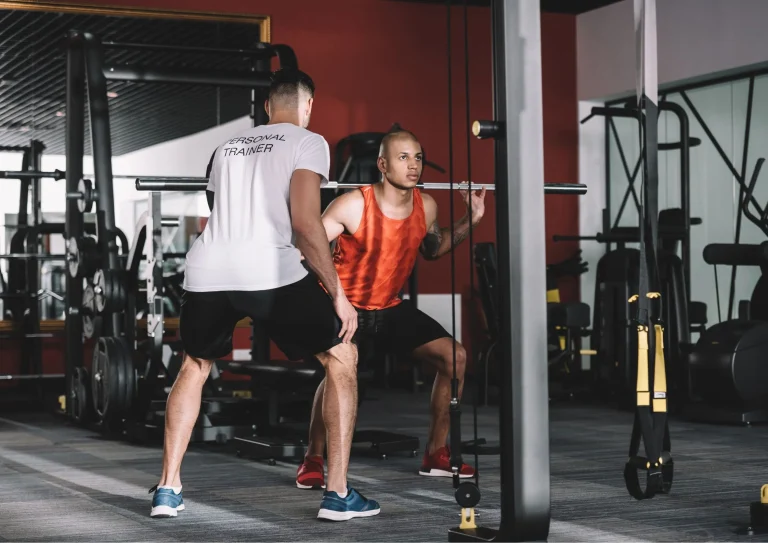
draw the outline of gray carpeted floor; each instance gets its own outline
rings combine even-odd
[[[447,529],[460,521],[450,480],[418,477],[419,459],[396,455],[383,461],[366,454],[365,446],[355,447],[349,477],[351,485],[382,503],[380,516],[343,523],[325,523],[315,520],[321,493],[294,488],[296,464],[280,461],[276,466],[237,457],[223,447],[192,447],[184,463],[183,474],[186,509],[177,519],[150,520],[148,488],[157,482],[162,449],[106,440],[92,432],[66,425],[53,417],[16,415],[0,419],[0,541],[447,541]],[[622,476],[632,419],[631,414],[604,408],[559,404],[551,408],[552,523],[550,541],[768,541],[768,537],[737,536],[736,529],[748,521],[749,502],[757,498],[761,484],[768,481],[768,430],[764,427],[743,428],[693,424],[673,420],[672,433],[676,470],[672,494],[639,503],[627,495]],[[425,438],[428,395],[376,391],[376,400],[364,402],[359,418],[359,427],[395,430]],[[482,501],[478,509],[478,524],[496,527],[499,521],[499,457],[480,457]],[[497,439],[496,410],[490,407],[479,412],[481,438]],[[465,439],[472,437],[471,413],[467,407],[463,427]]]

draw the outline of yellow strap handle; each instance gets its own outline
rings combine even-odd
[[[560,295],[559,290],[560,289],[557,288],[549,290],[546,293],[546,299],[547,303],[560,303]]]
[[[476,529],[474,508],[461,508],[461,519],[460,529]]]
[[[667,388],[665,364],[663,336],[663,329],[661,325],[655,324],[655,348],[654,387],[653,412],[667,412]]]

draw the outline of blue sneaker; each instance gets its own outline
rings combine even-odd
[[[377,501],[367,499],[351,487],[348,487],[347,497],[341,498],[336,492],[330,491],[324,492],[317,518],[322,519],[336,521],[343,521],[350,520],[354,518],[374,516],[380,514],[380,507]]]
[[[150,516],[154,518],[165,518],[176,517],[178,512],[185,509],[181,491],[177,494],[172,488],[159,488],[156,484],[148,493],[154,493],[152,504],[152,508]]]

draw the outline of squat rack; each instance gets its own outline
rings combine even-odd
[[[254,126],[266,122],[266,113],[263,108],[264,90],[270,84],[271,58],[277,57],[282,68],[299,67],[293,49],[285,45],[258,43],[253,50],[164,46],[146,44],[103,42],[92,33],[71,30],[67,35],[66,122],[66,189],[67,197],[65,235],[68,240],[80,240],[84,233],[83,207],[83,200],[92,200],[96,205],[98,260],[100,271],[119,270],[123,266],[118,254],[113,190],[112,151],[107,90],[107,81],[114,80],[142,83],[164,83],[246,87],[251,89],[251,116]],[[180,69],[164,66],[106,65],[104,51],[108,49],[149,49],[191,53],[200,52],[247,57],[250,62],[249,70]],[[67,383],[71,382],[74,370],[83,364],[83,327],[81,313],[84,286],[81,278],[68,274],[66,280],[65,366]],[[89,111],[94,169],[94,192],[83,179],[86,97]],[[105,313],[99,336],[119,336],[129,331],[123,330],[120,307]],[[162,298],[162,285],[155,285],[156,295]],[[73,415],[68,402],[68,415]]]

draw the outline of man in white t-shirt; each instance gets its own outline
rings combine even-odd
[[[151,517],[174,517],[184,508],[180,477],[180,466],[200,409],[202,389],[214,360],[231,353],[233,332],[237,321],[247,317],[264,326],[270,337],[291,360],[315,356],[326,369],[326,385],[323,400],[323,413],[328,435],[328,480],[317,518],[342,520],[379,514],[379,504],[347,486],[346,477],[357,406],[357,349],[351,342],[357,326],[357,312],[346,298],[334,266],[321,217],[320,188],[329,181],[330,153],[325,138],[307,130],[313,105],[314,82],[299,70],[281,70],[273,74],[266,106],[270,123],[249,129],[225,142],[213,153],[207,190],[212,212],[205,228],[188,253],[180,320],[180,333],[186,355],[167,401],[162,477],[154,492]],[[301,261],[301,254],[318,278],[308,274]]]

